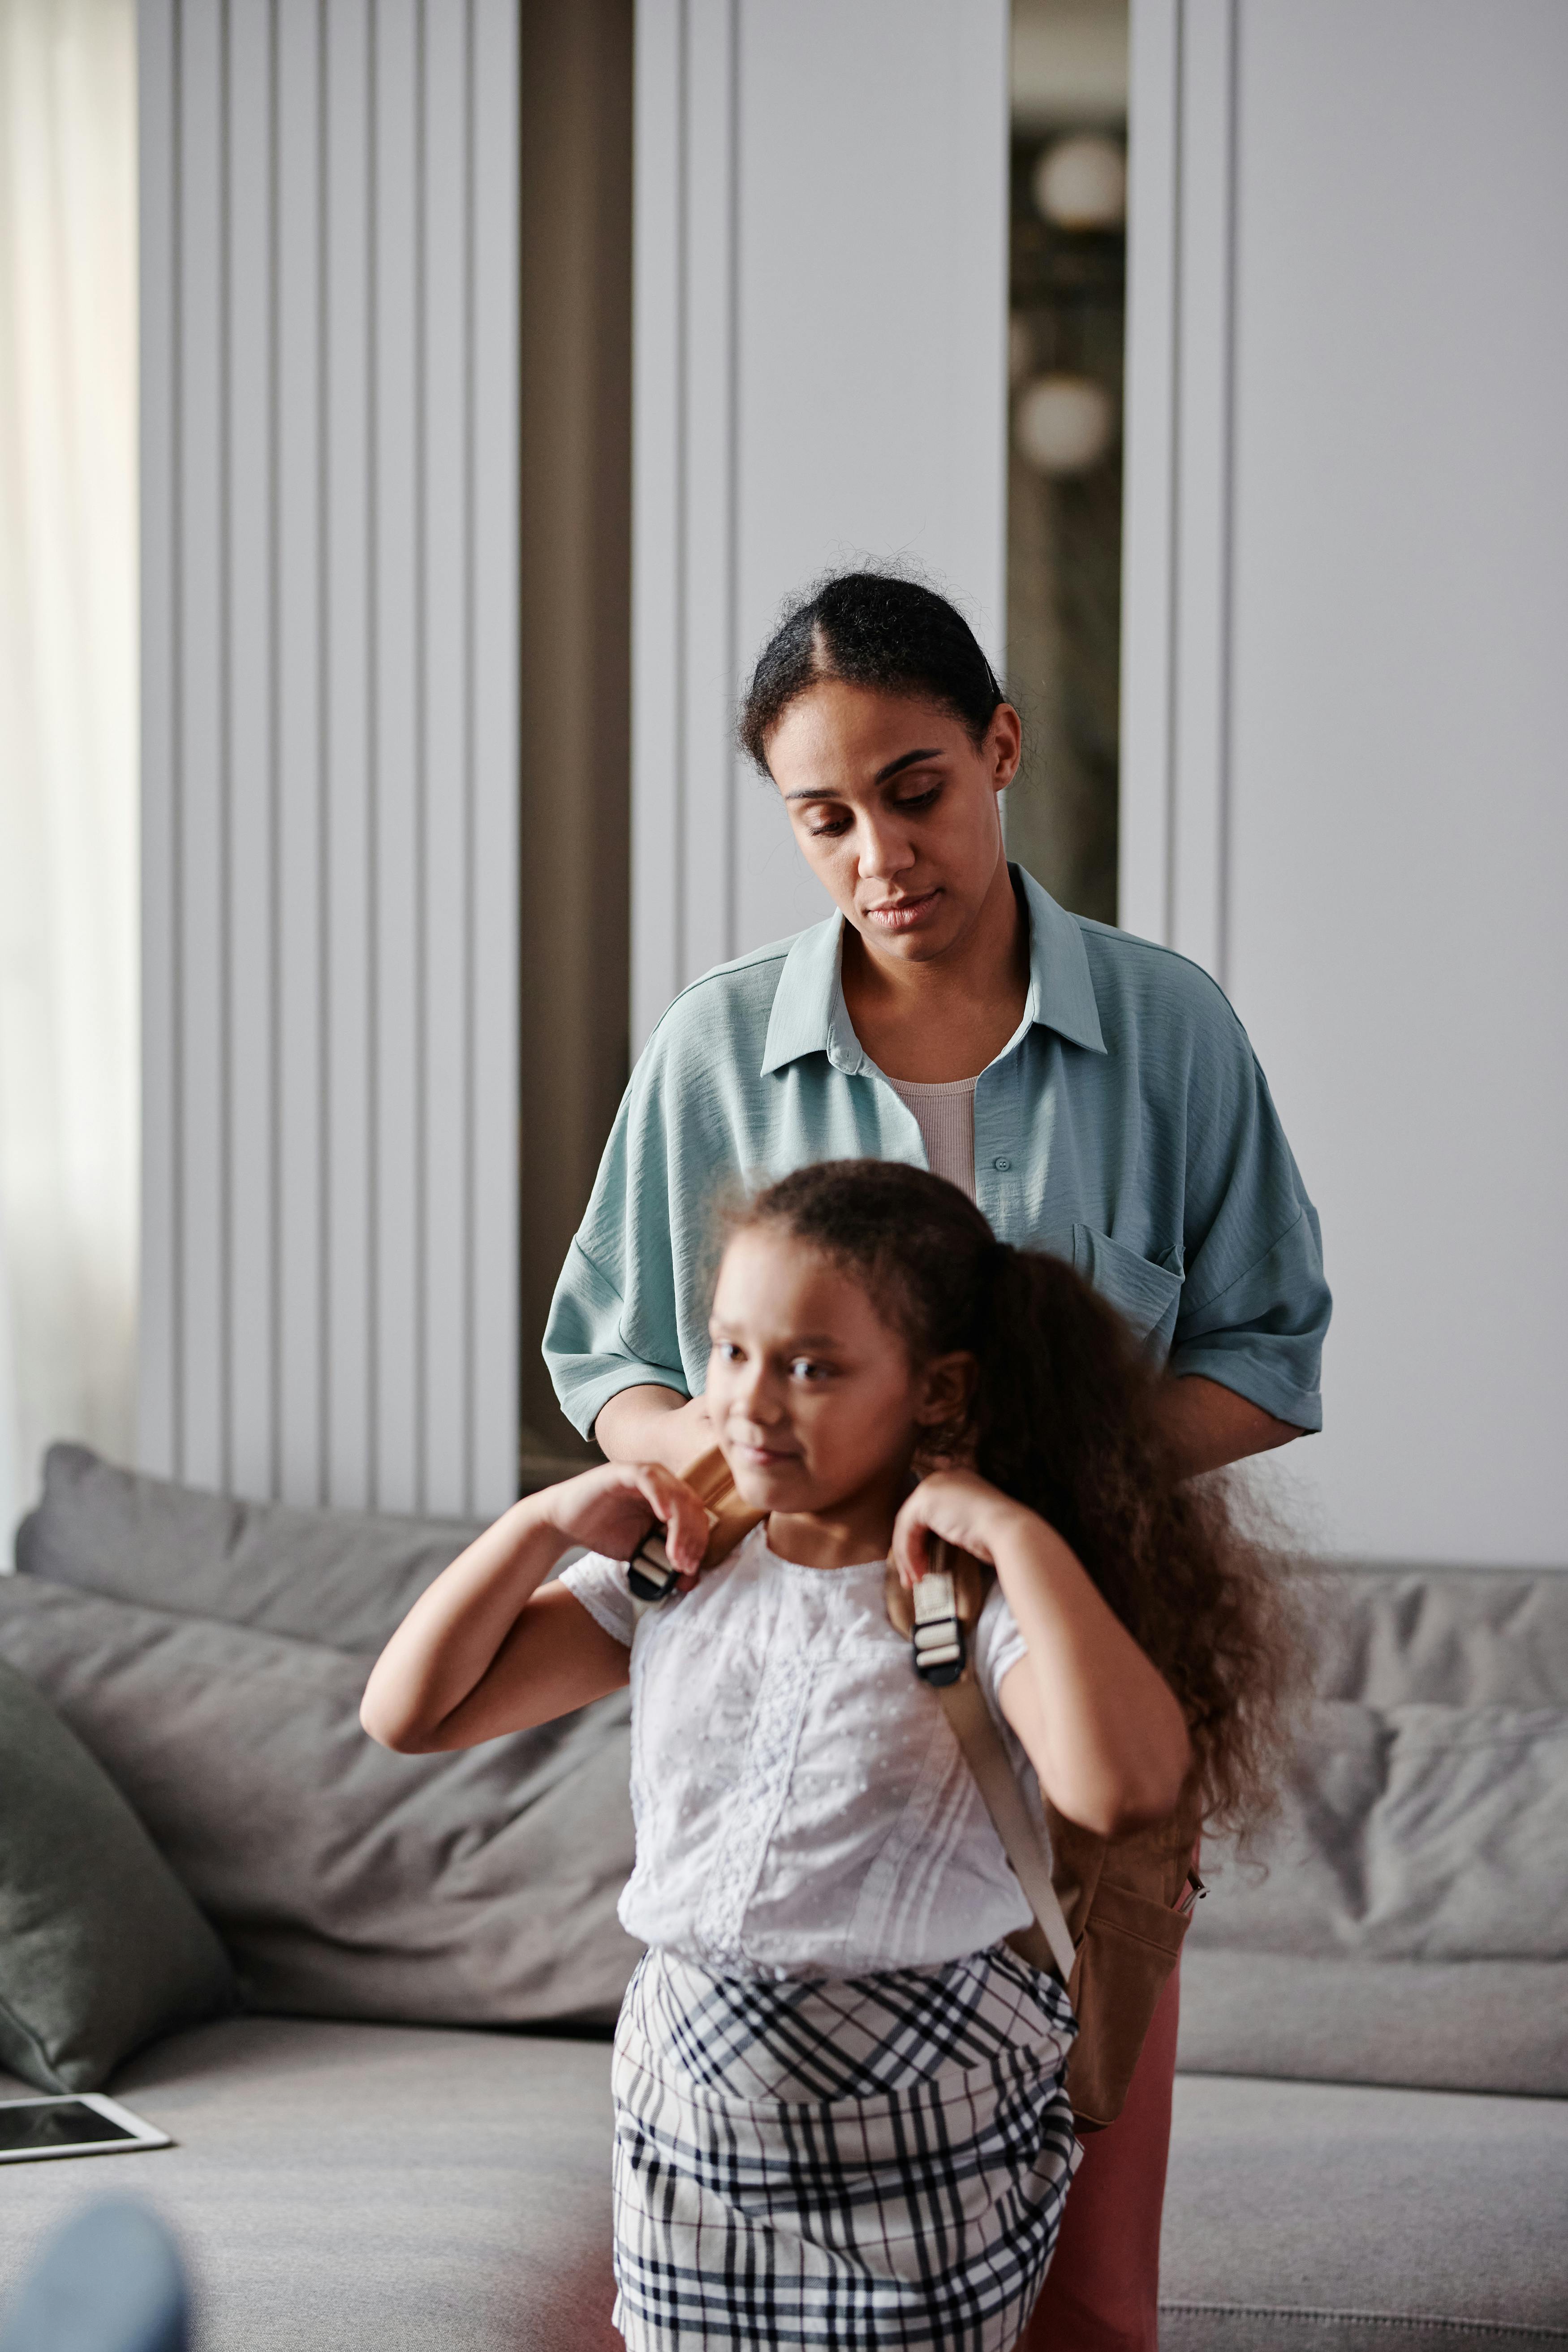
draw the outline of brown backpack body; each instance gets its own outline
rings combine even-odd
[[[1050,1839],[1050,1878],[1073,1951],[1066,1987],[1079,2024],[1065,2082],[1080,2134],[1103,2128],[1120,2114],[1159,1999],[1176,1965],[1196,1898],[1203,1890],[1193,1864],[1199,1823],[1188,1811],[1122,1840],[1108,1842],[1068,1821],[1048,1803],[1044,1806]],[[683,1474],[708,1510],[711,1532],[703,1568],[717,1566],[766,1515],[741,1503],[721,1453],[716,1447]],[[1005,1754],[988,1711],[970,1707],[960,1736],[1021,1884],[1030,1886],[1030,1855],[1019,1848],[1030,1832],[1002,1818],[988,1789],[987,1756],[976,1756],[972,1743],[990,1739]],[[976,1622],[994,1572],[960,1554],[948,1553],[965,1622]],[[1039,1923],[1012,1939],[1031,1961],[1062,1974]],[[890,1573],[887,1603],[891,1621],[907,1635],[914,1622],[910,1597]]]
[[[1196,1897],[1204,1890],[1193,1866],[1197,1825],[1177,1819],[1112,1843],[1071,1822],[1047,1804],[1053,1881],[1076,1950],[1068,1989],[1079,2026],[1066,2078],[1080,2134],[1103,2127],[1120,2114],[1159,2000],[1177,1963]]]

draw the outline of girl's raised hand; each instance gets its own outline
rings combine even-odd
[[[994,1543],[1003,1524],[1016,1519],[1023,1507],[973,1471],[956,1469],[937,1471],[923,1479],[903,1506],[895,1521],[889,1558],[904,1585],[911,1588],[933,1564],[928,1538],[942,1538],[981,1562],[996,1565]]]
[[[567,1539],[614,1559],[629,1559],[649,1529],[650,1519],[661,1523],[664,1543],[685,1589],[695,1582],[708,1539],[708,1518],[704,1506],[691,1486],[660,1464],[608,1464],[581,1474],[548,1491],[549,1522]]]

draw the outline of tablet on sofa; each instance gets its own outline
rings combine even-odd
[[[0,2163],[48,2158],[116,2152],[172,2145],[169,2137],[102,2094],[40,2096],[0,2102]]]

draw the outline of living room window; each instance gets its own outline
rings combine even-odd
[[[138,1187],[138,734],[135,0],[8,0],[0,16],[0,1543],[33,1496],[42,1447],[57,1435],[80,1436],[119,1460],[134,1453]]]

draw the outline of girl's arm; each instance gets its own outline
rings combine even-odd
[[[970,1472],[940,1472],[924,1480],[898,1514],[891,1556],[904,1581],[913,1583],[927,1566],[926,1531],[992,1564],[1029,1652],[1004,1675],[998,1695],[1003,1710],[1030,1758],[1047,1797],[1065,1817],[1107,1839],[1166,1820],[1180,1800],[1192,1756],[1182,1708],[1167,1684],[1107,1604],[1071,1549],[1045,1521]]]
[[[608,1465],[519,1501],[454,1560],[412,1608],[371,1672],[360,1715],[364,1729],[380,1743],[399,1752],[418,1753],[462,1748],[552,1719],[625,1685],[629,1654],[566,1590],[538,1591],[566,1549],[578,1542],[616,1557],[629,1557],[653,1519],[664,1522],[666,1546],[685,1581],[695,1576],[707,1538],[706,1514],[694,1492],[658,1465]]]

